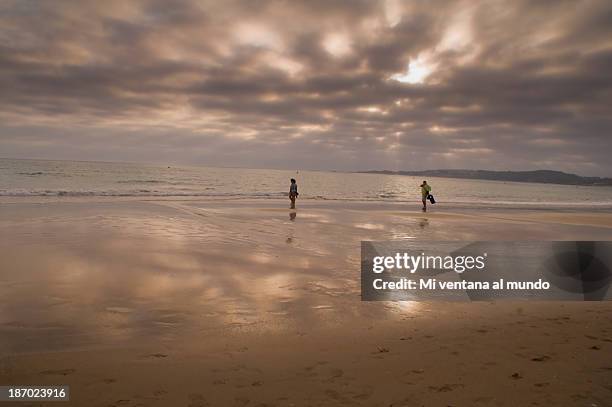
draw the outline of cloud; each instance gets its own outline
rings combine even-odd
[[[519,169],[551,168],[597,175],[612,175],[612,165],[608,157],[612,119],[612,5],[606,1],[558,2],[476,2],[468,1],[416,2],[389,1],[219,2],[183,1],[170,5],[163,1],[56,2],[7,1],[0,8],[0,147],[3,156],[77,159],[134,160],[216,165],[357,170],[372,168],[409,169],[453,167],[458,168]]]

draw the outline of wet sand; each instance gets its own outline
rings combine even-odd
[[[373,406],[473,406],[562,405],[609,406],[612,398],[612,306],[609,302],[390,303],[360,302],[360,240],[420,239],[435,240],[612,240],[612,213],[603,210],[587,214],[573,210],[447,209],[439,205],[426,214],[395,204],[299,201],[297,211],[290,211],[286,201],[103,200],[78,200],[3,202],[0,214],[0,384],[70,384],[73,401],[62,405],[107,406],[300,406],[356,405]]]

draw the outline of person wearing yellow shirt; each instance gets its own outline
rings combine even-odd
[[[422,211],[426,213],[427,207],[426,202],[431,190],[431,187],[426,183],[428,182],[424,180],[422,184],[420,185],[422,196],[422,205],[423,203]]]

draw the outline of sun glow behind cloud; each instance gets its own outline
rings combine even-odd
[[[323,45],[326,51],[332,55],[340,57],[347,55],[351,50],[351,46],[349,38],[345,34],[341,33],[332,33],[327,36],[324,41]]]
[[[411,60],[408,65],[406,72],[393,75],[390,78],[400,82],[412,84],[421,84],[435,71],[435,65],[426,56],[420,55],[415,59]]]

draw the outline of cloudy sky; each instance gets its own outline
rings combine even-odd
[[[337,170],[467,168],[528,170],[533,169],[557,169],[588,175],[612,176],[612,1],[337,1],[331,0],[287,1],[47,1],[7,0],[0,2],[0,157],[133,161],[269,168]]]

